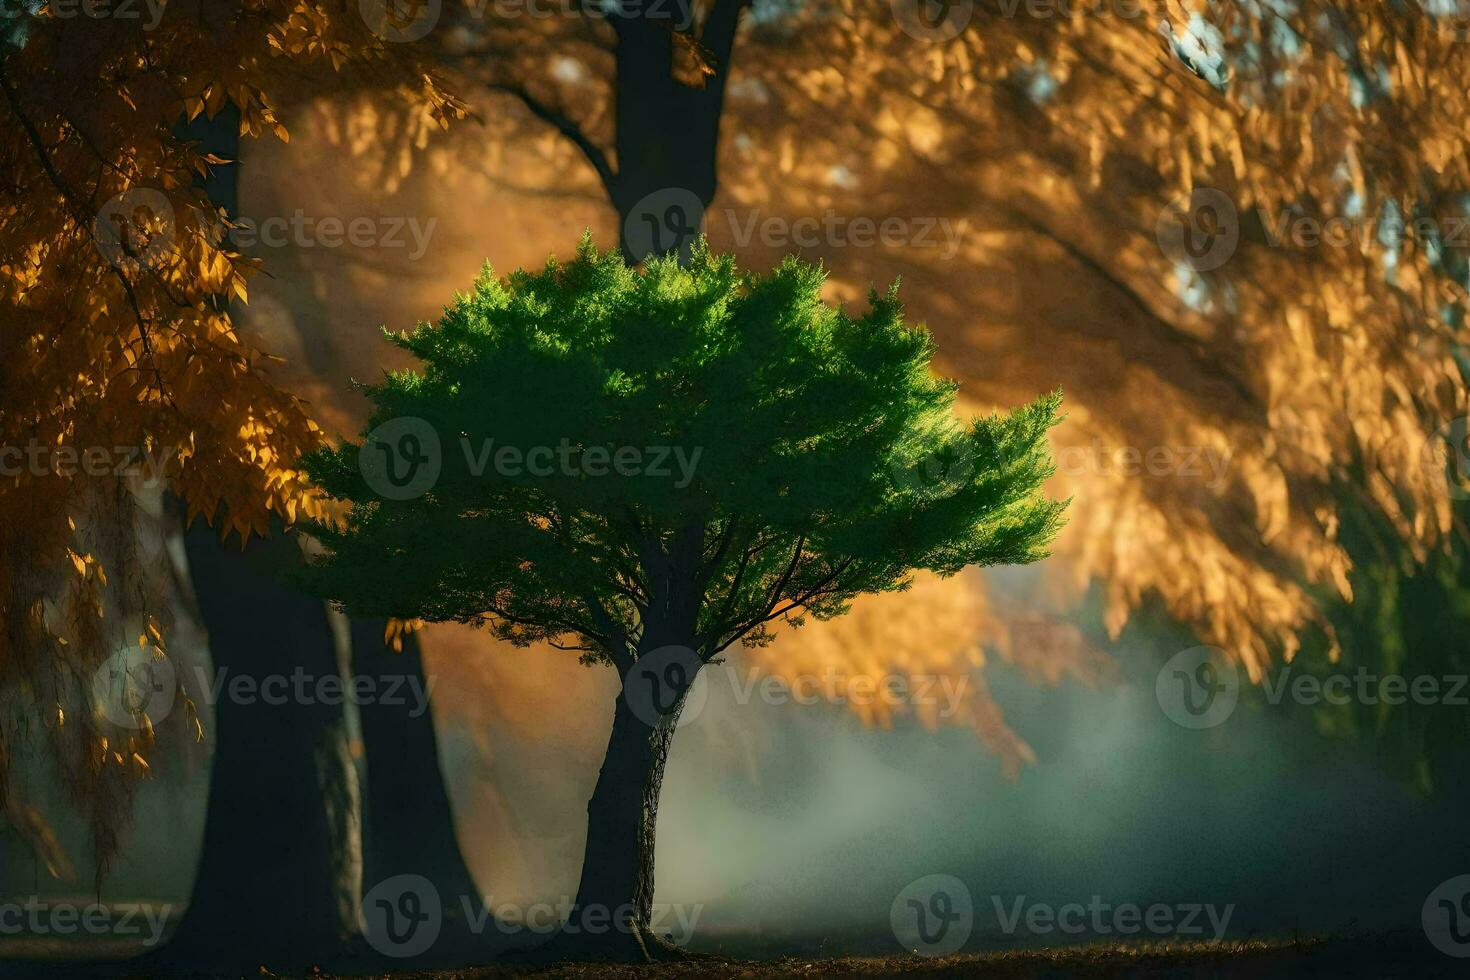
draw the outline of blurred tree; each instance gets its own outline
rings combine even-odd
[[[166,483],[188,508],[244,540],[315,509],[293,461],[320,438],[301,404],[271,383],[259,352],[232,327],[227,302],[246,297],[246,280],[259,266],[234,248],[228,233],[233,194],[220,195],[241,134],[287,136],[272,107],[281,91],[328,75],[389,85],[439,124],[464,113],[432,75],[370,31],[353,3],[220,3],[167,9],[156,23],[135,8],[82,17],[3,0],[0,121],[15,138],[0,148],[0,170],[10,186],[0,213],[0,432],[8,466],[0,492],[0,619],[7,627],[0,635],[0,806],[14,813],[5,779],[11,744],[32,726],[44,729],[63,778],[92,824],[99,878],[116,848],[126,813],[127,777],[146,771],[153,730],[145,700],[128,720],[98,709],[93,682],[114,650],[141,644],[162,661],[164,636],[134,553],[134,493],[140,480]],[[299,714],[286,723],[230,731],[212,785],[226,791],[211,819],[242,821],[270,802],[269,822],[294,844],[252,821],[215,835],[243,862],[213,888],[208,872],[222,856],[207,849],[196,906],[179,944],[220,960],[243,955],[252,967],[266,954],[257,939],[272,935],[305,962],[341,947],[356,926],[355,894],[345,889],[340,863],[355,851],[318,847],[353,822],[340,711],[325,719]],[[251,586],[260,574],[196,533],[189,546],[218,664],[266,668],[256,656],[274,641],[279,660],[337,667],[321,603]],[[242,901],[255,909],[250,948],[230,944]],[[297,792],[290,799],[250,774],[262,759]],[[284,777],[287,759],[311,770],[300,779]],[[269,898],[250,903],[240,889],[252,882]],[[267,733],[281,744],[272,752],[258,741]],[[26,453],[24,465],[10,466],[17,447]],[[229,149],[206,131],[224,129]]]
[[[790,260],[762,279],[695,244],[687,268],[663,258],[638,271],[584,239],[575,261],[498,282],[488,270],[437,322],[393,339],[424,362],[424,372],[399,371],[367,390],[377,407],[364,443],[313,453],[304,465],[329,496],[354,504],[344,523],[314,525],[328,553],[302,575],[305,582],[352,613],[481,624],[518,646],[544,640],[619,671],[623,678],[603,767],[588,806],[588,837],[574,920],[630,916],[612,932],[568,927],[559,940],[567,951],[638,959],[658,956],[662,941],[650,932],[657,804],[669,746],[697,671],[733,643],[763,646],[773,623],[839,617],[858,595],[905,590],[916,568],[950,576],[969,566],[1036,561],[1059,526],[1062,505],[1040,496],[1051,465],[1044,445],[1060,396],[962,426],[951,414],[956,386],[931,375],[932,340],[904,323],[896,294],[871,295],[869,312],[855,320],[822,302],[822,270]]]

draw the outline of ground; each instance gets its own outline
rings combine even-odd
[[[938,978],[993,978],[997,980],[1062,980],[1066,978],[1177,978],[1181,980],[1242,980],[1260,978],[1319,978],[1338,980],[1406,978],[1465,978],[1467,963],[1436,952],[1419,935],[1397,935],[1279,943],[1253,942],[1150,944],[1101,944],[997,953],[963,954],[940,958],[908,956],[825,959],[787,958],[764,961],[706,961],[650,967],[620,967],[577,964],[554,967],[529,974],[537,980],[664,980],[691,978],[770,980],[797,978],[848,977],[869,980],[891,977]],[[505,980],[527,974],[494,969],[419,974],[413,980]]]
[[[938,978],[993,978],[997,980],[1065,980],[1072,978],[1122,980],[1266,980],[1308,978],[1328,980],[1377,980],[1466,977],[1467,962],[1435,952],[1419,933],[1406,933],[1280,942],[1257,941],[1213,943],[1092,944],[1008,952],[963,954],[941,958],[910,956],[736,960],[711,957],[660,966],[619,966],[599,964],[565,964],[548,967],[488,967],[452,971],[367,973],[354,975],[375,980],[683,980],[783,980],[789,978],[847,977],[868,980],[891,977]],[[36,972],[6,969],[20,965],[0,960],[0,976],[63,978],[76,976],[151,979],[150,975],[116,969],[58,969],[56,963]],[[316,972],[280,974],[261,968],[250,976],[283,980],[349,980],[346,976]]]

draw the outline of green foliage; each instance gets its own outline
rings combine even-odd
[[[1296,664],[1321,680],[1348,677],[1350,696],[1325,697],[1312,708],[1318,728],[1327,735],[1363,739],[1387,768],[1409,778],[1418,789],[1432,793],[1444,780],[1447,768],[1462,759],[1470,724],[1464,701],[1470,694],[1463,681],[1470,673],[1470,656],[1460,639],[1470,627],[1470,548],[1463,533],[1456,533],[1423,559],[1415,559],[1399,546],[1391,525],[1344,489],[1341,494],[1342,540],[1354,558],[1352,602],[1323,602],[1342,651],[1338,662],[1329,661],[1324,636],[1310,638]],[[1467,508],[1463,503],[1456,505],[1457,530],[1464,528]],[[1386,686],[1392,677],[1401,685],[1397,690]],[[1280,681],[1287,670],[1282,667],[1274,681]]]
[[[327,550],[302,583],[351,612],[483,624],[518,644],[544,639],[581,651],[587,660],[629,663],[641,652],[670,642],[692,647],[707,659],[734,642],[763,643],[772,620],[837,616],[859,594],[904,589],[914,568],[952,574],[969,565],[1032,562],[1044,556],[1066,506],[1041,495],[1052,469],[1045,434],[1057,420],[1059,392],[1008,414],[960,423],[952,413],[957,386],[929,373],[934,344],[926,331],[905,324],[895,287],[856,319],[822,301],[823,270],[790,258],[766,276],[747,274],[700,242],[686,267],[666,258],[635,269],[584,239],[573,261],[497,281],[489,269],[432,324],[390,339],[422,360],[423,370],[396,373],[365,389],[377,405],[369,430],[405,416],[426,421],[440,437],[442,469],[430,490],[409,500],[385,499],[374,491],[360,464],[360,444],[318,451],[303,461],[313,481],[331,496],[353,504],[344,526],[313,526]],[[506,446],[522,456],[541,446],[542,474],[496,462]]]

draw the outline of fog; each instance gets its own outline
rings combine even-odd
[[[1286,710],[1249,691],[1228,723],[1202,732],[1181,728],[1160,711],[1153,684],[1159,664],[1194,641],[1157,624],[1133,625],[1113,642],[1103,632],[1098,601],[1077,607],[1074,622],[1120,666],[1116,681],[1095,690],[1067,681],[1056,687],[1033,684],[998,657],[983,673],[1008,722],[1038,755],[1013,782],[970,730],[897,720],[892,728],[868,727],[841,706],[746,702],[721,673],[707,677],[708,702],[676,738],[659,813],[657,901],[698,909],[696,946],[780,944],[784,950],[889,948],[888,911],[905,885],[928,874],[951,874],[966,883],[975,903],[975,943],[995,946],[1096,936],[1004,930],[997,909],[1031,902],[1231,905],[1229,936],[1416,927],[1425,895],[1470,860],[1464,778],[1425,798],[1377,759],[1368,744],[1319,735],[1308,712]],[[501,273],[571,251],[583,227],[614,244],[613,217],[570,156],[550,156],[563,191],[550,195],[525,184],[549,159],[540,143],[473,156],[462,173],[426,157],[401,181],[359,166],[348,154],[353,142],[312,115],[294,124],[292,144],[252,143],[244,160],[241,210],[245,216],[416,216],[436,219],[417,258],[412,235],[401,251],[296,244],[262,250],[270,276],[256,279],[242,322],[285,360],[279,374],[306,397],[331,433],[354,432],[364,408],[345,382],[370,379],[391,358],[377,327],[403,328],[436,312],[489,258]],[[559,900],[575,891],[588,795],[605,741],[616,677],[549,650],[511,650],[460,628],[433,628],[426,639],[442,752],[463,848],[491,904]],[[113,899],[186,900],[196,860],[208,777],[204,750],[160,764],[160,777],[140,788],[132,828],[100,895]],[[43,767],[30,763],[17,785],[56,822],[77,869],[71,881],[55,882],[13,847],[0,868],[0,895],[87,893],[92,879],[83,835]],[[185,628],[174,648],[202,653]],[[850,294],[861,284],[839,281],[837,291]]]

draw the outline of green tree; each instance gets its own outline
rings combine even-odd
[[[544,640],[623,674],[605,761],[588,806],[589,830],[576,907],[616,916],[623,926],[600,936],[561,937],[579,953],[639,958],[663,948],[650,934],[656,811],[666,756],[687,693],[699,670],[732,644],[762,645],[773,621],[837,617],[860,594],[903,590],[915,568],[951,575],[970,565],[1032,562],[1044,556],[1066,505],[1041,495],[1052,468],[1044,436],[1057,419],[1058,393],[1010,413],[961,424],[952,412],[957,386],[930,373],[934,345],[926,330],[905,324],[896,291],[871,295],[869,309],[856,319],[822,301],[823,270],[790,258],[765,277],[746,273],[699,243],[686,268],[670,257],[631,269],[617,252],[600,253],[585,238],[574,261],[498,281],[489,269],[432,324],[391,338],[425,364],[365,388],[377,405],[365,443],[319,450],[303,465],[328,496],[353,504],[343,522],[312,525],[327,551],[304,575],[308,588],[340,602],[348,612],[478,624],[519,645]],[[379,459],[407,482],[384,483]]]

